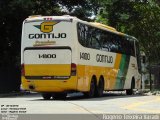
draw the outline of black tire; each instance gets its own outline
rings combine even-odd
[[[98,86],[96,88],[96,96],[98,97],[102,97],[103,95],[104,87],[104,83],[103,78],[100,78]]]
[[[133,89],[135,88],[135,84],[133,79],[132,78],[131,89],[127,89],[126,92],[127,95],[133,95],[134,93]]]
[[[93,78],[92,79],[90,84],[90,88],[89,92],[85,92],[84,95],[85,97],[92,98],[95,96],[95,82]]]
[[[54,93],[52,97],[57,100],[65,100],[67,95],[67,93]]]
[[[42,93],[42,96],[44,100],[50,100],[52,96],[52,94],[46,93]]]
[[[133,95],[133,89],[127,89],[126,92],[127,95]]]

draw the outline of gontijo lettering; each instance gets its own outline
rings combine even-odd
[[[113,63],[113,57],[111,56],[98,54],[96,56],[96,60],[97,62],[108,63]]]
[[[46,33],[48,34],[44,33],[37,33],[35,34],[29,34],[28,38],[31,39],[43,39],[47,38],[45,39],[54,38],[66,38],[67,37],[66,33],[60,33],[56,34],[52,33]]]

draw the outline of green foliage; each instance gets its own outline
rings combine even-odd
[[[15,91],[19,90],[20,82],[20,54],[21,40],[22,24],[24,19],[31,15],[59,15],[70,14],[76,16],[77,16],[81,19],[86,20],[90,20],[88,17],[92,15],[96,11],[97,7],[98,4],[94,4],[94,0],[63,0],[0,0],[0,72],[1,76],[0,81],[0,93],[3,92]]]
[[[1,0],[0,3],[0,17],[1,15],[0,24],[0,59],[0,67],[10,66],[11,67],[20,66],[20,54],[21,36],[22,24],[24,19],[31,15],[61,15],[68,14],[76,16],[80,18],[81,19],[91,21],[88,17],[92,15],[98,8],[98,4],[94,4],[97,3],[95,0],[74,0],[76,1],[68,0]]]
[[[160,51],[160,44],[159,40],[160,36],[160,2],[155,0],[112,0],[106,0],[108,1],[103,1],[103,6],[104,4],[103,11],[98,16],[96,21],[104,23],[106,23],[111,26],[116,28],[119,31],[124,32],[131,35],[136,37],[139,40],[141,49],[145,52],[149,59],[151,63],[155,64],[156,63],[160,63],[160,55],[159,57]]]
[[[157,0],[73,0],[32,0],[0,0],[0,17],[1,15],[0,24],[0,43],[1,41],[0,48],[1,46],[0,53],[0,66],[11,65],[15,65],[17,66],[20,62],[20,49],[21,33],[22,23],[24,19],[31,15],[60,15],[69,14],[77,17],[84,20],[93,21],[88,17],[92,16],[97,15],[95,21],[110,25],[110,26],[114,27],[119,31],[135,36],[140,41],[141,49],[145,51],[145,52],[150,58],[151,63],[160,62],[159,56],[160,52],[160,44],[159,40],[160,36],[160,2]]]

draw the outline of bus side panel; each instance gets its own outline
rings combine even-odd
[[[124,87],[125,81],[127,80],[126,77],[128,70],[128,68],[130,60],[130,56],[129,56],[122,54],[121,57],[119,68],[119,69],[116,80],[115,88],[118,89],[123,89]]]
[[[78,79],[77,84],[77,90],[80,91],[85,91],[86,88],[85,83],[85,78],[86,80],[85,73],[85,65],[77,65],[77,75]]]
[[[90,83],[93,76],[97,77],[96,78],[97,85],[98,85],[100,76],[103,76],[105,79],[105,72],[106,70],[109,71],[107,68],[95,66],[85,65],[78,65],[77,69],[78,71],[78,90],[81,91],[89,91],[90,87]],[[105,86],[107,85],[106,83]]]
[[[120,63],[122,56],[121,54],[116,54],[115,65],[114,63],[114,68],[108,68],[108,71],[106,71],[107,73],[107,81],[109,82],[106,82],[107,86],[106,84],[105,90],[112,90],[116,89],[115,85],[116,87],[117,78],[119,70]]]
[[[136,58],[135,57],[131,57],[130,60],[128,71],[126,78],[127,80],[125,82],[124,89],[130,89],[131,87],[132,78],[134,78],[135,82],[135,87],[136,89],[140,89],[141,84],[141,80],[140,75],[138,71],[138,66],[136,60]]]
[[[98,86],[100,76],[102,76],[104,79],[104,86],[105,90],[110,89],[114,89],[114,86],[117,74],[117,70],[119,67],[119,62],[118,64],[114,62],[120,61],[120,54],[111,53],[103,51],[101,52],[98,50],[87,48],[85,48],[80,45],[77,47],[79,48],[78,53],[78,65],[77,69],[78,73],[78,85],[77,87],[79,91],[89,91],[90,87],[90,83],[93,76],[97,77],[96,78],[96,82]],[[112,59],[110,59],[100,58],[100,54],[102,57],[102,55],[111,56],[113,61],[108,61]],[[117,56],[119,57],[116,57]]]

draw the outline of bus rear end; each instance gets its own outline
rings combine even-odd
[[[74,45],[72,29],[73,23],[72,18],[66,17],[58,17],[54,16],[52,17],[35,17],[26,19],[23,24],[22,38],[21,53],[22,77],[22,88],[26,90],[28,90],[45,93],[59,92],[63,92],[72,90],[76,90],[77,80],[75,75],[76,75],[76,63],[74,59],[72,59],[73,53],[73,43]]]

